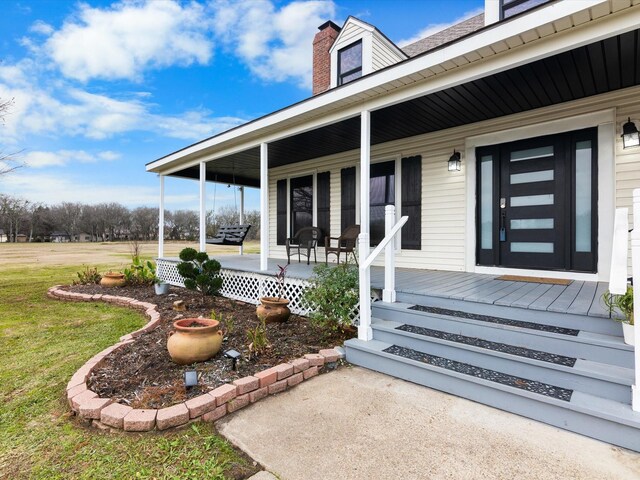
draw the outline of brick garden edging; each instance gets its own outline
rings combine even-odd
[[[67,399],[74,414],[100,428],[109,428],[135,432],[162,430],[181,426],[193,421],[213,422],[226,415],[258,401],[272,394],[280,393],[321,373],[325,367],[334,367],[337,361],[344,358],[344,352],[338,348],[321,350],[316,354],[307,354],[288,363],[283,363],[257,373],[220,386],[207,393],[172,406],[160,409],[137,409],[117,403],[108,398],[101,398],[87,387],[86,381],[94,368],[102,359],[114,351],[132,342],[140,335],[157,327],[161,320],[156,304],[138,301],[132,298],[103,294],[94,295],[65,291],[58,285],[48,289],[47,294],[50,298],[73,301],[102,301],[143,311],[149,320],[145,326],[120,338],[119,342],[92,357],[72,376],[66,388]]]

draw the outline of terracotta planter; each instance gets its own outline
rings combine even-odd
[[[288,306],[289,300],[283,298],[271,297],[263,297],[259,299],[261,303],[256,310],[256,314],[259,319],[264,319],[265,323],[285,322],[289,319],[291,312]]]
[[[622,323],[624,342],[629,345],[635,345],[634,338],[634,325],[631,325],[627,323]]]
[[[105,273],[102,277],[100,284],[105,287],[120,287],[125,285],[125,278],[124,274],[120,273]]]
[[[176,321],[173,324],[175,331],[170,332],[167,344],[168,351],[173,361],[178,364],[185,365],[208,360],[218,353],[221,347],[223,336],[221,329],[219,327],[219,321],[215,320],[199,318],[187,318]],[[197,322],[204,326],[188,326]]]

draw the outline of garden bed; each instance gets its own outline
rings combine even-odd
[[[94,295],[103,294],[134,298],[139,301],[156,304],[161,320],[157,327],[150,331],[143,333],[132,342],[106,356],[92,371],[87,381],[87,387],[101,398],[111,398],[116,402],[138,409],[160,409],[194,398],[219,386],[249,376],[266,369],[320,350],[342,344],[349,336],[343,333],[331,334],[310,324],[307,318],[294,315],[285,324],[268,324],[266,333],[270,346],[262,355],[250,356],[246,331],[258,325],[254,305],[220,297],[210,298],[203,304],[199,294],[185,289],[172,287],[168,295],[156,296],[152,287],[137,287],[105,288],[98,285],[78,285],[64,288],[69,291]],[[221,352],[210,360],[195,365],[199,378],[199,385],[186,391],[184,387],[183,374],[188,367],[177,365],[171,361],[165,345],[174,320],[193,317],[211,318],[212,309],[218,317],[222,316],[222,327],[225,333]],[[231,360],[223,357],[223,352],[232,349],[239,351],[243,356],[233,371]],[[189,308],[186,312],[173,311],[173,303],[177,300],[183,300]]]

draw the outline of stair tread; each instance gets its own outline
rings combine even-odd
[[[640,412],[636,412],[631,409],[631,405],[579,391],[573,389],[569,401],[558,399],[554,397],[527,390],[525,385],[510,385],[496,382],[445,368],[422,361],[393,354],[387,351],[393,345],[379,340],[364,341],[357,339],[351,339],[344,342],[348,352],[349,348],[366,351],[372,354],[393,358],[402,363],[418,364],[428,369],[436,369],[441,372],[446,372],[459,378],[463,377],[472,382],[489,383],[495,385],[496,389],[505,390],[531,398],[536,398],[540,401],[551,402],[557,405],[563,405],[567,408],[598,417],[604,418],[640,429]]]
[[[408,348],[395,345],[391,345],[382,351],[391,354],[424,363],[441,368],[508,386],[564,401],[569,402],[573,393],[573,390],[545,383],[516,376],[454,360],[439,356],[433,355]]]
[[[401,322],[380,319],[373,317],[372,324],[375,339],[375,331],[391,332],[400,335],[425,336],[424,341],[451,345],[454,344],[456,348],[475,351],[481,351],[485,354],[507,358],[520,362],[532,363],[539,366],[543,365],[547,368],[559,369],[564,371],[630,386],[634,379],[634,370],[626,367],[579,358],[566,356],[506,343],[495,342],[475,337],[465,336],[427,328],[405,324]]]
[[[520,320],[515,320],[502,317],[493,316],[448,309],[423,305],[414,305],[408,309],[422,312],[459,318],[469,319],[492,323],[548,332],[553,333],[572,336],[578,336],[580,330],[560,327],[533,322],[529,322]]]

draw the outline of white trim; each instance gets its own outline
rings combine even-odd
[[[402,62],[322,95],[316,96],[212,138],[203,141],[150,163],[146,167],[147,171],[157,171],[178,160],[187,161],[192,155],[201,155],[203,150],[212,148],[227,149],[232,141],[235,149],[244,150],[256,146],[255,141],[239,140],[244,136],[251,133],[253,138],[259,136],[262,141],[268,142],[325,124],[351,117],[363,108],[370,110],[381,108],[495,73],[635,29],[640,21],[640,8],[631,7],[606,15],[584,24],[540,38],[536,35],[531,35],[531,43],[497,54],[491,54],[485,59],[468,64],[463,68],[456,67],[453,60],[475,51],[491,52],[490,46],[500,44],[496,51],[502,51],[507,40],[519,34],[552,25],[554,22],[608,3],[606,0],[583,0],[554,2],[524,15],[498,24],[436,51]],[[297,117],[293,127],[286,128],[283,123],[291,125],[290,120]],[[367,98],[366,102],[353,102],[354,98]],[[433,69],[443,72],[435,77]],[[418,79],[430,77],[427,83]]]
[[[260,211],[261,218],[260,235],[260,270],[265,272],[268,268],[269,242],[269,194],[268,171],[268,144],[263,142],[260,145]]]
[[[159,221],[158,226],[159,230],[158,235],[158,257],[164,257],[164,242],[165,204],[164,206],[165,198],[165,175],[159,174],[160,187],[159,210]]]
[[[199,167],[199,217],[199,251],[206,252],[206,162],[202,161]]]
[[[355,208],[360,211],[360,232],[366,234],[368,240],[370,227],[370,171],[371,159],[370,128],[371,122],[370,112],[366,110],[361,112],[360,162],[360,205]],[[360,252],[361,258],[366,258],[369,253],[369,247],[366,252]]]
[[[615,108],[590,113],[476,136],[465,138],[466,166],[466,210],[465,270],[469,272],[497,274],[514,274],[554,278],[566,278],[593,281],[606,281],[610,271],[611,235],[613,228],[613,215],[615,203]],[[477,178],[475,148],[482,146],[500,144],[523,139],[555,134],[582,129],[598,126],[598,258],[596,275],[561,271],[508,269],[500,267],[486,267],[476,265],[476,184]]]

